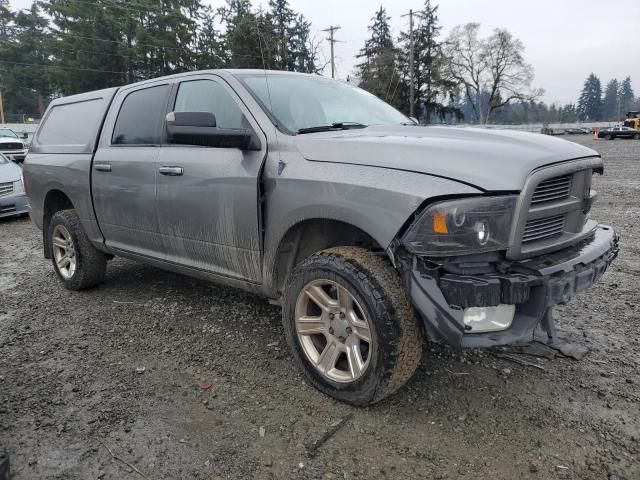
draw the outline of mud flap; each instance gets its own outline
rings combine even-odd
[[[0,480],[10,480],[10,474],[9,455],[4,449],[0,447]]]

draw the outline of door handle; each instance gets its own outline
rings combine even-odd
[[[159,173],[163,175],[170,176],[182,176],[185,170],[181,167],[174,167],[164,166],[159,168]]]
[[[111,172],[112,170],[112,166],[111,164],[101,163],[97,163],[94,165],[94,169],[97,171],[104,172]]]

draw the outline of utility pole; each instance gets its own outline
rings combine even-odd
[[[409,60],[410,66],[410,117],[415,117],[414,104],[415,106],[415,84],[414,51],[415,51],[414,44],[414,13],[411,9],[408,14],[402,15],[402,17],[409,16],[410,32],[409,31],[410,47],[410,56]]]
[[[3,105],[2,89],[0,87],[0,124],[4,124],[5,122],[4,110]]]
[[[342,28],[339,26],[330,26],[328,29],[322,30],[330,33],[330,37],[326,39],[330,42],[331,54],[331,66],[332,78],[335,78],[335,62],[334,45],[339,41],[334,38],[334,32]]]

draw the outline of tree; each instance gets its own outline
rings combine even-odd
[[[591,73],[585,81],[582,92],[578,101],[577,110],[578,119],[582,121],[598,121],[602,119],[602,113],[603,109],[602,100],[602,89],[600,79],[595,74]]]
[[[524,61],[524,46],[521,41],[513,37],[506,29],[496,29],[492,35],[485,39],[478,38],[480,23],[470,23],[463,26],[457,26],[451,32],[446,42],[447,71],[451,78],[461,85],[479,123],[488,123],[493,112],[516,100],[524,101],[533,100],[542,95],[543,90],[532,90],[533,68]],[[481,94],[484,89],[488,95],[485,103]]]
[[[574,123],[578,120],[576,111],[576,107],[574,103],[569,103],[560,109],[560,121],[563,123]]]
[[[201,15],[201,26],[197,33],[196,46],[197,44],[197,69],[213,69],[222,67],[229,61],[225,55],[224,40],[216,27],[216,14],[210,7],[206,7]]]
[[[398,99],[397,91],[402,79],[396,65],[396,52],[390,28],[390,18],[387,14],[385,9],[381,6],[372,19],[372,23],[368,28],[371,36],[366,42],[357,57],[364,60],[356,66],[360,87],[396,106],[407,105],[402,99]]]
[[[619,110],[620,106],[620,85],[617,79],[612,79],[607,84],[604,95],[602,108],[603,114],[603,119],[610,120],[619,119],[620,114]]]
[[[442,119],[446,114],[454,112],[449,104],[445,104],[455,91],[456,83],[445,77],[444,68],[446,60],[442,51],[442,45],[438,40],[441,29],[438,16],[438,5],[432,5],[431,0],[426,0],[423,9],[415,14],[418,19],[418,23],[414,33],[414,62],[415,110],[424,123],[430,124],[434,113]],[[409,32],[402,32],[399,39],[400,47],[398,59],[403,78],[405,92],[410,89],[410,44],[411,40]]]
[[[621,85],[620,90],[620,94],[621,114],[624,115],[629,111],[633,110],[635,95],[631,83],[631,77],[627,76]]]
[[[46,47],[46,41],[48,22],[46,18],[42,16],[38,5],[34,3],[30,9],[16,12],[10,12],[8,2],[4,2],[0,7],[0,87],[3,91],[4,107],[7,112],[42,115],[52,93],[47,74],[49,70],[49,53]]]

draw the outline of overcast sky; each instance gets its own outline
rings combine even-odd
[[[533,86],[545,89],[544,101],[565,103],[576,101],[585,79],[592,71],[601,78],[603,85],[611,78],[621,79],[631,74],[636,95],[640,95],[640,50],[637,39],[640,34],[640,2],[629,0],[440,0],[439,13],[444,35],[455,25],[471,22],[481,22],[483,35],[490,34],[495,27],[506,28],[523,41],[526,47],[526,60],[534,66],[536,76]],[[337,68],[338,76],[344,78],[351,73],[356,62],[355,57],[367,36],[367,25],[380,4],[384,5],[392,19],[393,34],[397,34],[408,25],[408,18],[400,18],[411,9],[418,10],[424,3],[420,0],[290,0],[291,7],[306,16],[313,24],[312,30],[321,39],[327,35],[319,30],[335,25],[343,27],[335,36],[344,42],[336,45]],[[32,0],[11,0],[14,7],[22,8],[30,5]],[[215,7],[224,4],[223,0],[203,0]],[[253,0],[254,5],[267,6],[268,0]],[[326,41],[323,56],[329,59],[329,49]],[[330,76],[330,68],[325,72]]]

